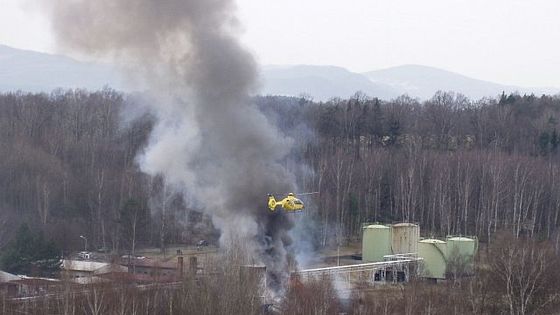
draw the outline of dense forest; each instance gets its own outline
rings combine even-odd
[[[255,97],[254,102],[283,133],[296,141],[285,167],[297,174],[299,190],[321,192],[305,201],[311,206],[303,215],[317,224],[310,234],[318,247],[359,238],[363,222],[413,221],[420,223],[423,233],[436,235],[455,234],[476,235],[486,241],[498,230],[508,230],[517,236],[557,240],[560,236],[560,165],[558,157],[560,153],[560,96],[502,95],[496,98],[473,101],[454,93],[438,92],[432,99],[422,102],[405,96],[389,101],[383,101],[358,93],[349,100],[334,99],[328,102],[317,102],[305,97]],[[125,95],[110,89],[93,92],[78,90],[57,90],[49,94],[0,93],[0,247],[8,242],[22,223],[26,223],[65,250],[78,249],[83,245],[80,235],[87,235],[92,248],[127,249],[132,242],[162,247],[171,243],[191,244],[201,237],[215,240],[216,234],[206,217],[181,196],[168,191],[163,179],[146,176],[139,171],[135,158],[145,145],[153,125],[154,117],[141,109],[149,99],[138,95]]]

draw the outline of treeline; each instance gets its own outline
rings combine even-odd
[[[318,246],[360,237],[362,223],[374,221],[417,221],[425,232],[436,234],[475,234],[485,239],[497,230],[506,229],[517,235],[557,239],[560,208],[560,170],[558,161],[560,97],[507,95],[475,102],[454,93],[437,93],[432,99],[423,102],[404,96],[391,101],[382,101],[359,94],[348,100],[334,99],[325,103],[317,103],[305,98],[273,97],[256,97],[255,102],[285,134],[296,139],[293,153],[284,164],[297,175],[299,191],[320,191],[319,195],[306,198],[308,209],[301,216],[309,216],[317,223],[308,235]],[[141,173],[134,160],[145,145],[153,125],[153,117],[138,109],[147,101],[136,95],[124,95],[108,88],[97,92],[57,90],[49,94],[0,93],[0,246],[5,245],[13,236],[19,224],[26,221],[32,229],[39,229],[64,250],[84,247],[80,234],[87,236],[90,248],[129,249],[137,244],[150,244],[164,248],[166,244],[195,242],[199,239],[216,237],[207,217],[189,209],[187,202],[166,187],[162,178],[151,178]]]

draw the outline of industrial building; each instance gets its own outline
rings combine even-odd
[[[362,259],[364,263],[384,262],[392,255],[404,255],[415,256],[422,260],[418,273],[421,277],[432,279],[445,279],[451,274],[463,274],[472,272],[473,259],[478,247],[478,241],[476,237],[449,236],[444,239],[421,239],[419,225],[411,223],[401,223],[390,225],[377,224],[364,225],[363,229],[362,250]]]

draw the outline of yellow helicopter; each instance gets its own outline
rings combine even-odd
[[[278,206],[282,207],[286,212],[297,212],[302,211],[305,207],[303,202],[299,199],[298,199],[294,193],[289,193],[286,197],[282,199],[277,201],[273,195],[271,194],[268,195],[268,206],[271,211],[274,212]],[[299,194],[300,196],[313,194],[317,194],[319,192],[313,192],[311,193],[305,193]]]

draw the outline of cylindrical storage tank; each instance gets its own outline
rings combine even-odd
[[[362,260],[365,262],[376,262],[383,261],[383,256],[391,254],[391,228],[384,225],[376,224],[363,227],[362,252]]]
[[[472,259],[476,253],[477,245],[477,240],[473,238],[463,237],[448,237],[447,239],[448,247],[447,257],[449,257],[453,254],[457,254],[464,257],[468,257]]]
[[[392,250],[393,254],[397,254],[418,253],[418,244],[420,232],[419,226],[415,224],[409,223],[400,223],[392,225]]]
[[[428,278],[441,279],[445,279],[446,268],[447,262],[445,256],[447,252],[447,244],[445,241],[434,239],[426,239],[418,242],[418,256],[423,259],[423,267],[421,270],[421,276]]]
[[[477,238],[459,237],[447,237],[447,252],[446,257],[448,264],[448,271],[456,276],[471,274],[473,267],[473,261],[478,245]]]

